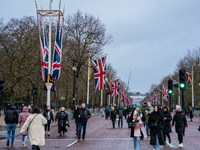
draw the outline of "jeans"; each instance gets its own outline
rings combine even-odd
[[[79,126],[78,139],[80,139],[81,135],[81,130],[83,126],[83,132],[82,137],[83,141],[85,138],[86,130],[87,122],[79,122]]]
[[[133,138],[134,146],[134,150],[141,150],[141,138],[139,137],[135,137]]]
[[[118,126],[119,128],[120,126],[120,119],[121,121],[121,129],[123,126],[123,117],[119,117]]]
[[[75,121],[76,127],[76,131],[77,135],[79,131],[78,129],[79,123],[76,119]]]
[[[46,125],[45,126],[45,132],[47,129],[48,126],[48,131],[50,131],[50,128],[51,120],[48,120]]]
[[[158,135],[156,133],[156,145],[153,145],[153,149],[158,150],[159,150],[160,146],[158,138]]]
[[[28,135],[22,135],[22,141],[25,142],[27,141]]]
[[[15,143],[14,142],[15,135],[16,125],[16,124],[7,124],[7,140],[10,140],[10,134],[12,130],[12,135],[11,144]]]
[[[148,128],[148,123],[145,123],[146,127],[146,131],[148,135],[149,126]]]

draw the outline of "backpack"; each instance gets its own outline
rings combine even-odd
[[[16,119],[15,112],[9,111],[7,114],[7,122],[12,123],[14,123]]]
[[[182,114],[184,118],[184,113],[182,113]],[[176,113],[174,115],[176,118]]]

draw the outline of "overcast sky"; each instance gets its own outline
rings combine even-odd
[[[130,71],[132,72],[130,82],[130,87],[131,91],[148,92],[151,85],[153,83],[159,84],[162,78],[167,75],[173,73],[180,58],[187,54],[187,50],[192,50],[200,46],[200,0],[120,0],[62,0],[62,9],[65,3],[65,15],[76,13],[79,10],[84,13],[92,14],[94,17],[98,17],[107,26],[107,33],[111,34],[114,38],[113,43],[104,47],[104,54],[108,53],[107,61],[111,63],[116,70],[118,75],[123,81],[128,82],[128,78]],[[4,22],[7,22],[11,17],[20,18],[24,16],[36,16],[35,1],[33,0],[1,0],[0,7],[0,17],[4,18]],[[43,6],[43,9],[49,9],[49,0],[37,0],[38,5],[39,7]],[[59,0],[53,0],[52,5],[53,9],[58,9]]]

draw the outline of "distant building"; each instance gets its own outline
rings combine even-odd
[[[132,99],[133,99],[132,104],[134,104],[135,105],[140,103],[140,101],[141,101],[149,94],[147,93],[134,92],[130,92],[129,94]]]

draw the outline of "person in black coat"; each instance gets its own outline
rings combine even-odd
[[[170,112],[169,112],[167,107],[165,105],[162,110],[164,118],[165,124],[163,131],[164,141],[165,143],[166,141],[166,135],[168,137],[169,141],[170,144],[171,142],[170,134],[168,134],[172,132],[171,127],[171,123],[172,117]]]
[[[110,119],[112,122],[113,128],[115,128],[116,115],[116,111],[113,106],[112,109],[110,113]]]
[[[47,120],[47,124],[45,126],[45,135],[48,134],[46,135],[50,136],[50,129],[51,119],[54,123],[54,119],[52,111],[49,109],[51,109],[49,104],[44,111],[43,114],[43,115]],[[48,133],[47,130],[47,126],[48,128]]]
[[[75,108],[73,115],[73,118],[75,118],[76,130],[76,134],[78,137],[78,125],[79,121],[78,114],[79,109],[80,111],[81,105],[77,105]]]
[[[127,112],[128,117],[127,119],[128,127],[130,122],[130,117],[131,115],[134,111],[134,109],[132,105],[129,105],[129,109],[128,107]]]
[[[157,105],[154,106],[154,111],[150,114],[149,118],[148,123],[150,130],[150,145],[153,145],[153,149],[158,150],[159,150],[160,146],[160,145],[164,145],[163,129],[164,127],[165,121],[164,123],[164,118],[163,114],[159,110]]]
[[[193,111],[191,107],[190,108],[189,112],[190,116],[190,120],[192,123],[193,119]]]
[[[183,135],[185,131],[185,128],[187,128],[187,121],[185,115],[182,111],[180,106],[178,104],[176,107],[176,112],[173,117],[172,123],[172,127],[173,129],[175,123],[175,128],[176,132],[178,135],[179,145],[177,146],[182,147],[183,147]]]
[[[59,120],[58,121],[58,134],[59,132],[61,137],[62,134],[62,130],[63,132],[63,136],[65,133],[66,131],[67,133],[66,124],[69,128],[70,126],[69,125],[68,114],[69,113],[65,112],[65,108],[63,106],[61,109],[61,111],[60,111],[56,114],[55,121]]]

